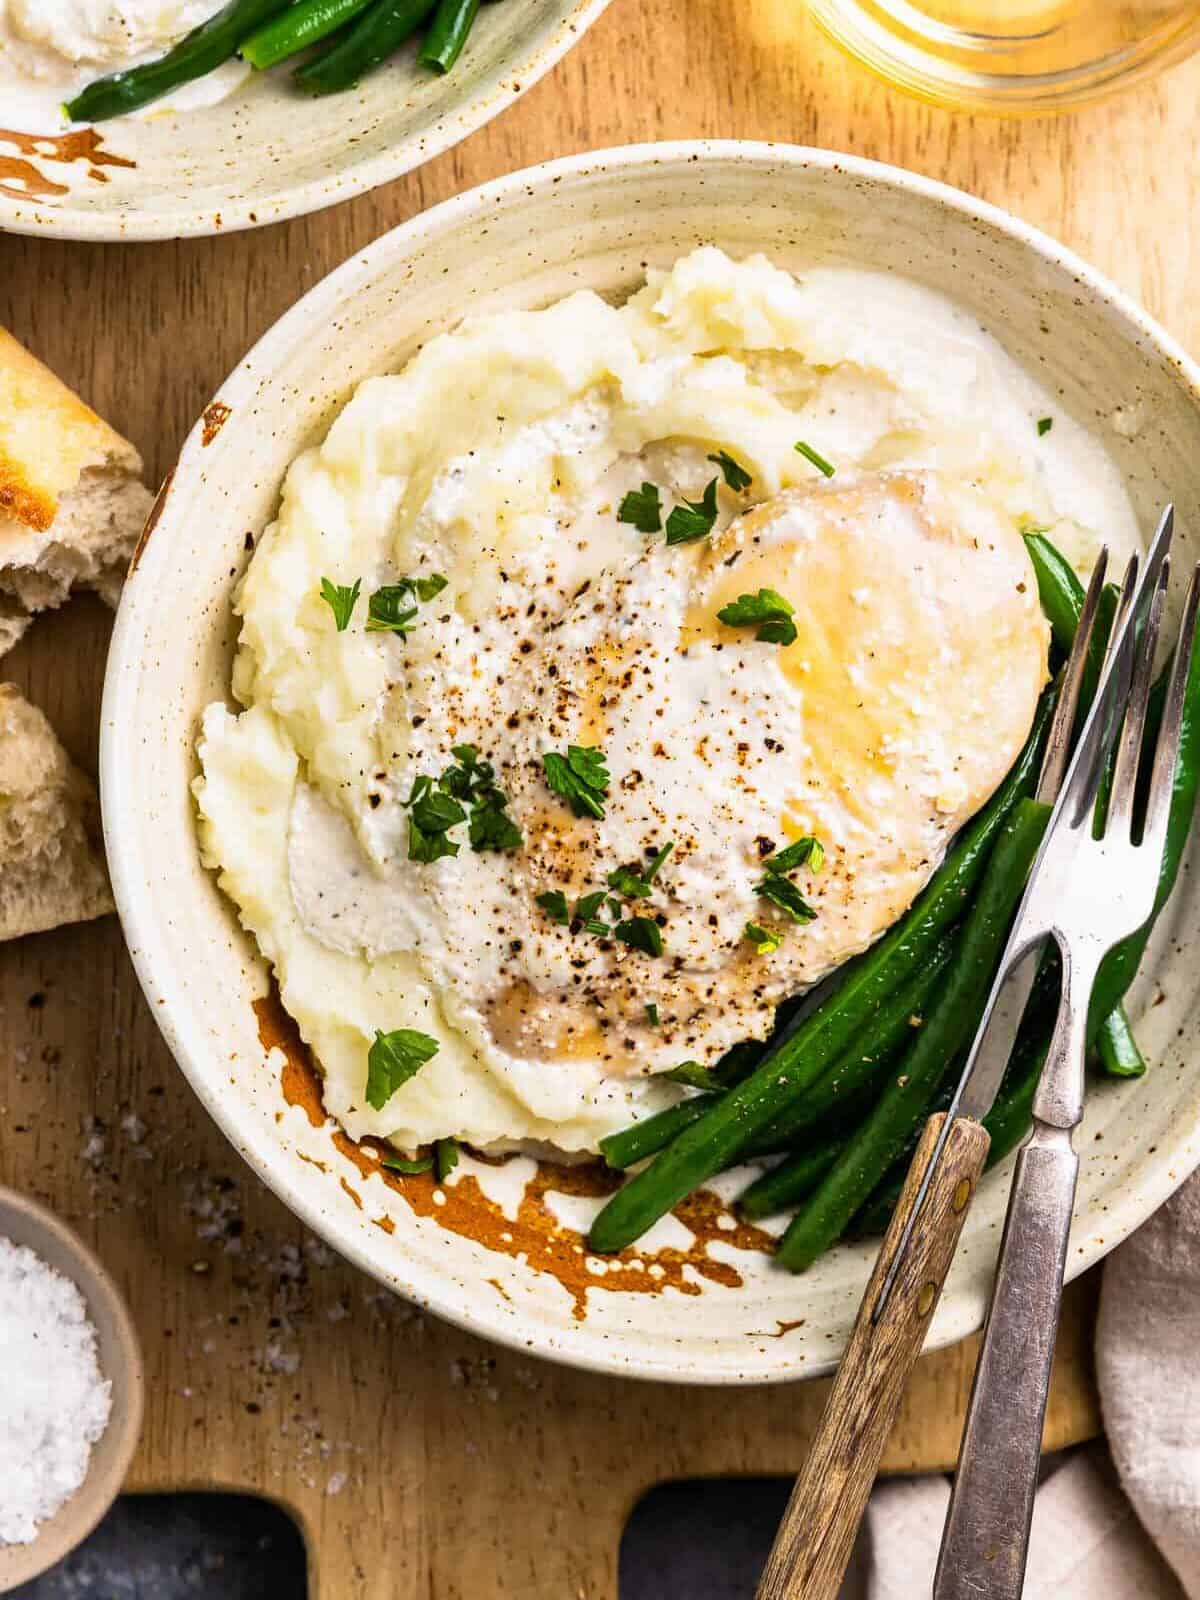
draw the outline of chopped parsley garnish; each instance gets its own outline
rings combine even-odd
[[[542,759],[546,781],[551,791],[565,799],[576,816],[600,819],[605,815],[603,801],[607,794],[610,780],[603,753],[599,748],[570,745],[565,755],[553,752],[545,752]]]
[[[824,847],[815,836],[805,835],[771,856],[764,863],[766,871],[771,874],[782,875],[807,864],[812,872],[818,872],[824,863],[825,855]]]
[[[440,1183],[444,1183],[449,1174],[458,1166],[460,1152],[457,1141],[451,1137],[435,1141],[433,1159],[436,1180]]]
[[[407,804],[409,811],[409,860],[425,863],[459,855],[460,844],[448,838],[448,830],[465,819],[467,813],[455,799],[435,787],[428,775],[416,778]]]
[[[410,816],[424,832],[441,833],[467,819],[467,813],[461,804],[450,795],[430,785],[418,796],[410,801]]]
[[[754,922],[748,922],[743,931],[743,938],[752,944],[757,955],[764,956],[772,953],[779,948],[781,942],[779,936],[775,933]]]
[[[498,851],[518,848],[523,841],[522,833],[507,811],[507,800],[498,788],[490,788],[484,797],[477,800],[473,806],[469,817],[468,834],[472,849],[478,853],[491,850]]]
[[[769,874],[756,887],[756,893],[783,910],[795,923],[805,923],[815,919],[816,913],[804,899],[798,888],[782,875]]]
[[[623,910],[622,899],[601,888],[583,893],[569,912],[565,894],[558,890],[548,890],[537,895],[535,899],[554,923],[569,926],[572,933],[585,932],[604,939],[614,938],[630,946],[659,956],[663,949],[662,935],[658,923],[647,917],[637,916],[609,923],[602,914],[605,910],[615,918],[620,918]],[[669,842],[643,867],[640,863],[618,868],[608,875],[607,883],[626,899],[638,899],[650,894],[653,881],[673,848]],[[652,1024],[658,1026],[657,1008],[647,1006],[647,1014]]]
[[[620,895],[628,899],[648,897],[652,889],[652,884],[674,847],[673,842],[667,842],[646,865],[635,862],[618,867],[607,875],[607,884]]]
[[[761,588],[754,594],[745,593],[718,611],[718,619],[729,625],[739,627],[756,626],[756,640],[774,643],[784,646],[792,644],[798,636],[793,620],[794,608],[790,602],[771,588]]]
[[[577,900],[573,911],[569,909],[565,894],[559,890],[544,891],[536,896],[536,901],[555,924],[571,927],[572,932],[587,931],[601,937],[608,937],[611,933],[610,925],[597,915],[606,898],[606,891],[602,889],[586,893]]]
[[[400,1087],[417,1073],[439,1050],[438,1042],[424,1033],[410,1029],[402,1028],[385,1033],[377,1030],[368,1054],[368,1072],[366,1088],[366,1100],[374,1110],[381,1110]]]
[[[597,914],[606,897],[605,890],[596,890],[579,897],[575,908],[573,920],[581,924],[584,930],[600,937],[610,936],[612,929]]]
[[[434,1164],[434,1156],[430,1154],[410,1159],[393,1154],[388,1154],[381,1157],[381,1166],[405,1175],[418,1175],[431,1170]]]
[[[335,585],[327,578],[321,578],[321,597],[329,606],[333,614],[338,633],[346,630],[361,590],[361,580],[357,578],[351,587]]]
[[[647,1021],[651,1027],[659,1027],[659,1013],[657,1003],[650,1002],[645,1004],[645,1010]]]
[[[662,933],[656,922],[649,918],[639,916],[618,923],[611,931],[616,939],[630,947],[654,956],[660,956],[663,951]]]
[[[448,581],[443,575],[434,573],[427,577],[405,578],[400,580],[399,587],[408,587],[421,603],[426,603],[442,592],[447,586]]]
[[[477,789],[491,781],[493,773],[490,763],[480,762],[478,749],[473,744],[454,745],[451,752],[456,758],[458,764],[448,767],[438,781],[441,789],[459,799],[468,800],[475,798]]]
[[[694,1060],[689,1060],[682,1063],[677,1067],[663,1074],[664,1079],[689,1087],[709,1092],[720,1092],[722,1087],[710,1070]]]
[[[794,449],[804,457],[826,478],[831,478],[835,473],[835,467],[830,463],[810,445],[802,441],[795,444]]]
[[[713,478],[708,484],[700,501],[692,502],[685,500],[671,511],[666,521],[666,541],[668,545],[693,542],[708,536],[711,532],[717,516],[717,479]]]
[[[804,835],[763,862],[767,876],[756,885],[757,893],[784,911],[794,922],[802,923],[814,920],[816,913],[785,874],[807,864],[813,873],[820,870],[825,858],[824,848],[816,836]],[[755,943],[759,954],[765,954],[778,947],[779,940],[752,922],[745,927],[744,937]],[[768,942],[769,948],[763,948],[760,934]]]
[[[426,603],[447,588],[447,581],[441,574],[433,574],[426,578],[403,578],[393,585],[386,585],[373,592],[369,601],[367,631],[391,631],[406,637],[411,630],[418,613],[415,602]]]
[[[1046,416],[1037,420],[1037,432],[1039,436],[1043,436],[1050,431],[1053,425],[1053,417]]]
[[[561,925],[568,925],[571,919],[565,892],[558,890],[550,890],[537,894],[536,899],[537,903],[546,913],[552,922]]]
[[[708,460],[719,466],[726,482],[731,491],[738,493],[749,487],[753,477],[732,457],[725,450],[707,456]]]
[[[660,491],[654,483],[644,482],[639,490],[632,490],[623,497],[617,515],[619,522],[631,524],[641,532],[647,534],[659,532],[662,527]]]
[[[469,841],[474,852],[517,848],[523,842],[520,830],[507,811],[507,799],[495,783],[492,763],[479,760],[479,751],[471,744],[451,747],[459,763],[446,769],[436,783],[426,775],[417,778],[409,799],[409,859],[424,863],[459,854],[460,844],[448,838],[448,830],[467,820]]]
[[[406,638],[417,616],[417,607],[409,604],[410,592],[406,586],[400,584],[381,587],[369,597],[367,631],[392,631]]]

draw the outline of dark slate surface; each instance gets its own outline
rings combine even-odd
[[[263,1600],[305,1600],[304,1553],[299,1532],[282,1511],[264,1501],[239,1496],[166,1495],[124,1497],[83,1547],[55,1571],[14,1592],[14,1600]],[[655,1490],[638,1505],[625,1532],[620,1550],[620,1600],[662,1600],[665,1574],[670,1574],[669,1592],[696,1600],[750,1600],[789,1490],[783,1480],[738,1480],[671,1484]]]
[[[694,1600],[751,1600],[791,1490],[791,1479],[739,1479],[673,1483],[654,1489],[635,1508],[620,1545],[619,1600],[663,1600],[664,1594]]]
[[[304,1600],[306,1592],[304,1547],[298,1530],[287,1515],[265,1500],[231,1495],[150,1495],[123,1497],[85,1544],[55,1570],[13,1592],[14,1600],[262,1600],[267,1593],[275,1600]]]

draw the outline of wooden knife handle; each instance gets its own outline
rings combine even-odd
[[[951,1128],[904,1261],[879,1320],[871,1321],[875,1302],[945,1119],[943,1112],[929,1119],[907,1176],[808,1457],[793,1490],[757,1592],[757,1600],[836,1600],[859,1526],[908,1376],[918,1357],[989,1151],[990,1137],[979,1122],[959,1117]]]

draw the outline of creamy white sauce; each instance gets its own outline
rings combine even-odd
[[[0,126],[23,132],[55,134],[70,127],[62,106],[94,79],[153,60],[218,11],[226,0],[0,0]],[[141,118],[213,105],[241,84],[251,69],[236,59],[136,113]]]
[[[1020,746],[1045,665],[1045,631],[1018,528],[1035,521],[1085,570],[1102,535],[1119,558],[1138,536],[1115,463],[989,335],[945,298],[885,274],[824,268],[795,279],[759,258],[741,264],[703,248],[616,309],[585,293],[538,312],[479,319],[430,342],[401,375],[365,382],[321,445],[291,467],[278,520],[261,540],[237,599],[243,626],[232,688],[246,711],[206,713],[198,788],[204,852],[276,969],[284,999],[325,1070],[327,1106],[353,1133],[392,1136],[405,1145],[454,1133],[484,1144],[531,1140],[579,1151],[676,1092],[645,1076],[767,1031],[775,1004],[867,945],[911,901],[961,822],[984,799]],[[459,855],[425,865],[408,859],[408,799],[417,778],[438,778],[466,741],[489,759],[524,841],[520,851],[474,852],[458,826]],[[570,901],[669,839],[676,846],[648,901],[602,915],[653,914],[665,928],[663,958],[558,927],[536,897],[560,886]],[[720,485],[712,539],[676,549],[616,518],[623,495],[648,481],[659,486],[663,516],[715,476],[712,452],[726,450],[753,476],[746,494]],[[803,642],[792,655],[711,624],[719,596],[749,572],[795,599]],[[366,1054],[375,1032],[405,1026],[433,1033],[439,1054],[379,1112],[364,1104]],[[541,758],[572,743],[602,745],[612,778],[602,819],[575,820],[547,790]],[[763,854],[808,830],[827,843],[827,866],[795,877],[818,917],[795,927],[760,896]],[[368,595],[403,576],[438,572],[449,580],[402,639],[364,629]],[[363,590],[349,629],[340,634],[319,592],[322,577]],[[742,935],[751,920],[780,934],[775,957],[753,958]],[[838,467],[828,486],[793,447],[801,438]],[[780,508],[761,526],[744,513],[762,502]]]

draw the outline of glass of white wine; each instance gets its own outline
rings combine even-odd
[[[814,16],[837,41],[890,82],[929,101],[964,109],[1003,112],[1046,112],[1110,94],[1183,57],[1200,45],[1200,0],[981,0],[808,0]]]

